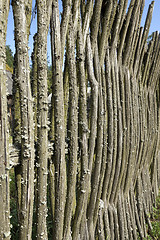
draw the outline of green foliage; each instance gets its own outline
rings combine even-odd
[[[11,226],[12,226],[11,230],[11,234],[12,238],[10,239],[17,240],[18,240],[18,218],[16,205],[17,203],[16,191],[15,180],[14,169],[11,169],[10,172],[10,208],[11,214],[10,212],[11,218]]]
[[[6,45],[6,62],[8,66],[12,69],[13,69],[13,64],[14,60],[13,53],[9,45]]]
[[[153,211],[151,221],[152,226],[152,230],[149,230],[147,237],[148,238],[144,238],[144,240],[160,240],[160,191],[159,194],[156,200],[156,203],[154,208],[153,206]],[[137,233],[137,237],[139,240],[142,238],[139,235],[138,231]],[[148,225],[146,225],[147,229],[148,231]]]
[[[152,226],[153,228],[150,234],[152,238],[149,239],[158,239],[156,240],[160,239],[160,192],[159,194],[156,201],[156,207],[153,208],[153,213]]]
[[[153,230],[152,228],[151,235],[153,238],[150,239],[158,239],[156,240],[160,239],[160,222],[158,221],[154,221],[153,223],[152,221]]]
[[[152,225],[152,229],[153,228],[149,233],[147,237],[147,238],[144,239],[149,240],[159,240],[160,238],[160,192],[159,194],[156,201],[156,205],[157,206],[153,207],[153,212],[151,221]]]

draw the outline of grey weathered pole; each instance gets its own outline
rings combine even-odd
[[[7,95],[6,86],[6,78],[7,80],[6,71],[6,50],[5,46],[6,40],[7,27],[7,23],[9,8],[9,1],[1,1],[0,6],[0,45],[1,46],[0,51],[0,146],[1,144],[0,151],[0,203],[1,201],[0,208],[0,238],[9,240],[11,236],[10,233],[10,201],[9,180],[9,135],[7,109],[7,100],[6,93]]]
[[[21,153],[20,158],[21,168],[20,172],[21,178],[20,186],[21,184],[21,191],[19,211],[19,221],[20,229],[19,239],[31,239],[32,231],[33,202],[34,198],[34,132],[32,131],[33,127],[33,102],[31,93],[30,80],[29,58],[28,55],[28,43],[30,24],[31,12],[32,0],[24,1],[22,0],[18,2],[12,1],[15,29],[15,36],[16,58],[16,79],[18,86],[20,94],[20,102],[21,124],[20,134],[21,140],[20,146],[21,148]],[[25,10],[28,9],[28,11]]]

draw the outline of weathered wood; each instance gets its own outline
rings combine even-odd
[[[32,96],[34,96],[34,104],[31,96],[27,47],[30,19],[30,0],[11,1],[14,9],[15,23],[16,57],[14,85],[18,89],[15,103],[20,110],[15,119],[19,121],[17,134],[13,135],[13,145],[10,146],[7,162],[3,170],[7,171],[13,167],[16,171],[16,184],[18,192],[17,209],[20,226],[19,239],[31,239],[33,204],[33,188],[35,183],[35,215],[33,228],[37,239],[48,239],[50,234],[55,240],[70,239],[92,239],[126,239],[137,240],[139,235],[142,239],[147,237],[146,223],[152,229],[148,214],[152,212],[152,206],[155,202],[160,186],[160,168],[159,164],[160,140],[160,41],[158,32],[152,34],[152,39],[147,42],[154,2],[150,4],[144,28],[140,26],[145,0],[131,0],[128,8],[128,0],[86,0],[62,0],[62,11],[60,17],[59,0],[37,0],[38,26],[38,32],[35,37],[33,64],[33,70],[34,80],[32,86]],[[51,27],[52,75],[52,89],[51,110],[48,111],[47,90],[47,37],[49,22]],[[5,100],[1,97],[0,106],[1,112],[5,113]],[[1,121],[4,127],[0,131],[4,133],[5,125],[3,120],[7,121],[7,117],[1,114]],[[5,78],[0,82],[1,94],[5,87]],[[8,152],[8,148],[3,144],[2,153]],[[49,206],[49,215],[47,219],[47,210]],[[0,156],[1,161],[5,157]],[[8,141],[3,139],[4,144]],[[33,178],[35,170],[35,181]],[[47,121],[49,116],[51,121]],[[35,113],[33,118],[33,109]],[[34,157],[34,148],[36,153]],[[50,22],[51,9],[52,13]]]
[[[7,96],[6,85],[7,80],[6,69],[6,52],[5,48],[7,28],[7,23],[9,8],[9,1],[4,1],[2,0],[0,3],[0,203],[1,201],[0,208],[0,239],[4,239],[9,240],[11,236],[10,233],[10,202],[9,179],[9,144],[9,135],[7,111],[7,99],[6,94]]]
[[[20,157],[21,167],[20,172],[21,176],[19,184],[20,186],[20,191],[18,195],[19,199],[19,206],[18,210],[19,222],[19,239],[31,239],[32,233],[32,221],[33,211],[34,189],[34,132],[32,131],[33,127],[33,109],[31,92],[29,70],[28,44],[29,33],[30,27],[31,11],[32,1],[30,0],[27,1],[21,0],[19,1],[12,1],[13,12],[14,16],[15,32],[16,61],[16,74],[17,82],[19,90],[19,94],[21,102],[20,107],[21,126],[20,133],[21,140],[20,145],[20,150],[21,154]]]
[[[10,164],[10,168],[14,167],[20,164],[20,150],[19,149],[14,147],[15,146],[10,145],[9,148],[9,154]]]
[[[48,116],[47,81],[47,37],[50,20],[50,10],[52,6],[52,1],[37,0],[37,24],[38,28],[37,35],[37,91],[38,89],[37,96],[37,154],[37,165],[38,163],[37,172],[37,230],[37,239],[42,238],[48,240],[47,226],[47,222],[46,218],[47,216],[47,186],[48,164]]]
[[[65,211],[66,193],[67,189],[66,188],[67,185],[66,180],[66,173],[65,150],[65,145],[64,110],[64,97],[63,99],[64,94],[63,85],[62,64],[62,60],[63,56],[62,55],[61,44],[60,25],[59,14],[58,1],[54,0],[52,8],[52,19],[53,43],[52,41],[53,57],[54,61],[52,63],[54,67],[53,78],[53,92],[54,106],[51,107],[54,109],[52,120],[54,123],[54,132],[51,133],[55,137],[54,162],[53,162],[55,170],[55,205],[53,206],[54,210],[54,236],[55,240],[62,239],[63,233],[64,209]]]

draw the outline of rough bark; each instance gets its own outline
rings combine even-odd
[[[29,61],[28,52],[28,43],[29,31],[31,12],[31,1],[12,1],[13,11],[14,15],[15,29],[15,44],[16,48],[17,62],[16,76],[20,93],[20,97],[21,105],[20,103],[21,119],[21,154],[20,158],[21,168],[21,199],[19,217],[20,232],[19,239],[31,239],[32,229],[33,204],[34,194],[34,132],[32,131],[33,125],[33,102],[31,94],[30,79]]]
[[[48,164],[48,110],[47,87],[47,38],[49,23],[51,21],[47,20],[50,18],[49,9],[51,4],[49,1],[45,1],[37,0],[37,23],[38,27],[37,36],[37,78],[38,100],[38,111],[37,118],[38,128],[37,132],[38,154],[37,159],[38,157],[38,165],[37,176],[38,174],[37,183],[37,189],[38,193],[37,202],[37,239],[48,239],[47,232],[47,226],[46,222],[47,212],[47,186]]]
[[[53,54],[54,60],[53,64],[54,68],[53,81],[53,85],[54,113],[54,118],[51,119],[54,121],[54,132],[55,140],[54,147],[55,145],[54,157],[53,162],[55,166],[55,202],[54,223],[54,235],[55,239],[62,239],[63,233],[64,211],[65,207],[66,189],[67,184],[66,183],[66,174],[65,151],[65,145],[64,110],[64,100],[63,86],[62,63],[61,39],[60,32],[60,25],[59,14],[58,1],[54,0],[52,8],[53,38]]]
[[[67,40],[68,62],[69,67],[70,65],[69,72],[69,118],[68,129],[69,147],[68,152],[69,150],[67,173],[67,188],[66,203],[65,210],[64,231],[64,236],[63,238],[67,240],[69,237],[71,231],[71,227],[70,229],[72,214],[73,214],[76,203],[75,204],[76,198],[76,182],[77,166],[77,162],[78,140],[78,110],[77,112],[78,106],[78,99],[77,92],[78,94],[77,79],[76,67],[75,60],[75,47],[74,42],[73,25],[71,17],[70,19]]]
[[[7,25],[7,21],[9,9],[9,1],[1,1],[0,6],[0,45],[1,46],[0,51],[0,142],[1,146],[0,151],[0,192],[1,192],[0,197],[1,204],[0,211],[1,212],[0,217],[0,238],[3,239],[10,239],[11,235],[10,234],[10,202],[9,179],[9,171],[10,167],[9,164],[9,137],[8,120],[7,109],[6,86],[6,81],[7,77],[6,74],[6,56],[5,47],[6,39]]]
[[[142,240],[147,237],[147,229],[146,224],[153,229],[148,214],[152,212],[152,207],[155,203],[160,185],[160,168],[159,164],[160,148],[160,117],[159,113],[160,99],[159,89],[160,70],[160,44],[158,31],[153,34],[151,41],[147,44],[147,40],[154,2],[150,4],[144,28],[140,27],[142,14],[145,0],[136,1],[132,0],[127,10],[128,0],[113,1],[109,0],[98,1],[86,0],[62,1],[62,13],[60,18],[58,0],[48,1],[37,0],[38,19],[37,52],[34,56],[34,81],[32,94],[35,98],[35,116],[34,120],[38,127],[37,132],[32,130],[33,114],[33,108],[28,73],[28,58],[27,54],[29,17],[24,9],[30,2],[26,2],[22,1],[13,1],[14,10],[17,14],[15,18],[16,34],[16,59],[15,72],[20,100],[21,125],[20,132],[21,139],[16,138],[21,152],[19,166],[13,160],[11,166],[16,164],[18,197],[18,213],[21,226],[19,239],[31,239],[31,218],[33,211],[33,195],[29,198],[31,205],[28,205],[29,190],[33,188],[33,162],[34,158],[33,149],[34,139],[39,144],[35,164],[36,175],[38,180],[35,185],[36,191],[36,199],[35,203],[36,213],[37,239],[48,239],[51,233],[53,239],[77,239],[81,240],[98,239],[138,239],[138,234]],[[52,84],[51,123],[47,121],[48,115],[47,90],[47,36],[49,21],[51,28],[51,35],[52,67],[53,75]],[[50,201],[47,207],[47,184],[49,184]],[[48,220],[46,220],[47,208],[51,205]],[[29,156],[25,154],[31,145],[32,150]],[[48,125],[51,129],[48,137]],[[52,16],[50,21],[50,13],[52,9]],[[28,217],[22,218],[22,213]],[[47,175],[49,171],[49,178],[47,182]],[[50,219],[52,222],[52,231],[50,224]],[[1,110],[3,100],[1,97]],[[52,143],[48,144],[48,138]]]

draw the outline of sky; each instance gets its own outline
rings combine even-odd
[[[6,43],[8,45],[10,45],[12,52],[15,53],[14,33],[14,24],[13,17],[12,8],[10,5],[10,8],[8,20],[7,34]],[[160,33],[160,0],[155,0],[155,2],[152,20],[150,29],[149,36],[152,32],[156,31],[159,31]],[[33,37],[37,30],[37,21],[36,17],[35,17],[32,22],[30,31],[29,44],[30,49],[29,51],[29,55],[30,57],[33,50]],[[143,14],[142,19],[141,26],[144,26],[145,20],[147,13],[149,4],[153,1],[150,0],[145,0],[145,5]],[[49,62],[51,62],[50,43],[50,36],[48,32],[48,58]],[[60,12],[62,8],[61,5],[61,0],[59,0]],[[35,0],[33,0],[32,8],[35,4]],[[31,58],[30,61],[31,63]]]
[[[149,34],[153,33],[151,32],[159,31],[160,33],[160,0],[155,0],[154,8],[153,13],[152,20],[150,28],[150,32]],[[153,1],[150,0],[145,0],[145,5],[143,14],[142,19],[141,25],[144,26],[145,20],[147,13],[149,4]]]

